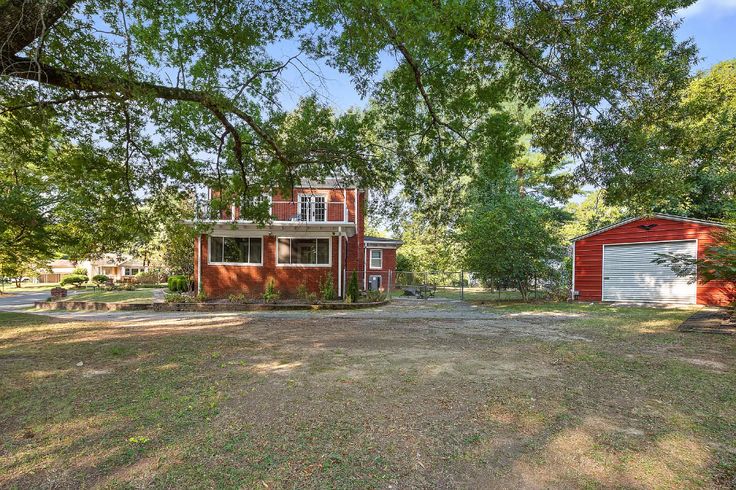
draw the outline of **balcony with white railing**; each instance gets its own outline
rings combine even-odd
[[[350,215],[347,203],[342,201],[329,202],[322,199],[305,199],[297,201],[271,201],[269,208],[272,222],[280,224],[339,224],[354,223],[354,216]],[[198,203],[197,210],[197,215],[200,220],[210,220],[221,221],[248,223],[252,221],[241,219],[239,209],[235,206],[213,214],[208,206],[203,203]]]

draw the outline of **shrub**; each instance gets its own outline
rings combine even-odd
[[[136,290],[136,286],[134,284],[130,283],[124,283],[119,286],[119,289],[126,291],[134,291]]]
[[[186,292],[190,290],[190,285],[188,276],[179,275],[175,275],[168,278],[167,282],[169,291],[174,292]]]
[[[380,291],[374,291],[376,290],[372,291],[367,291],[366,294],[365,298],[367,302],[380,302],[385,301],[386,297],[385,293]]]
[[[333,278],[331,273],[327,273],[320,281],[319,285],[320,295],[322,299],[327,301],[334,300],[336,295],[334,285]]]
[[[72,274],[63,278],[60,283],[63,286],[71,284],[76,287],[80,287],[84,283],[88,281],[88,277],[85,275]]]
[[[304,299],[309,303],[311,304],[315,304],[319,302],[318,298],[316,293],[310,292],[309,292]]]
[[[269,279],[266,285],[263,295],[264,302],[268,303],[276,301],[280,298],[280,294],[275,287],[275,283],[273,279]]]
[[[297,298],[306,300],[309,294],[306,284],[306,282],[302,282],[297,286],[296,293]]]
[[[108,276],[101,274],[92,277],[92,281],[98,285],[99,286],[100,286],[109,282],[111,280]]]
[[[190,303],[194,302],[194,298],[188,295],[179,293],[166,293],[165,296],[165,303]]]
[[[353,271],[349,282],[346,296],[346,300],[348,296],[353,302],[358,300],[359,296],[359,292],[357,272]]]
[[[157,284],[165,281],[165,275],[160,271],[140,271],[135,276],[135,282],[139,284]]]
[[[207,296],[205,292],[204,291],[200,291],[196,296],[195,298],[196,302],[206,302],[207,300]]]
[[[88,273],[87,269],[80,267],[78,267],[74,269],[71,274],[74,275],[79,275],[86,276],[89,274]]]
[[[230,294],[228,297],[228,302],[232,303],[241,304],[246,304],[251,302],[250,298],[244,293],[238,293],[234,294]]]

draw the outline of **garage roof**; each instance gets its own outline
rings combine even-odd
[[[573,242],[596,235],[623,225],[642,219],[654,218],[696,223],[712,226],[725,227],[726,225],[718,222],[680,216],[661,213],[652,213],[654,214],[629,218],[613,224],[576,237],[571,240]]]

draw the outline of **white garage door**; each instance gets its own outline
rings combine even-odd
[[[697,250],[696,241],[684,241],[615,245],[605,245],[603,252],[603,301],[629,301],[696,304],[696,284],[690,277],[678,277],[668,266],[651,263],[660,254],[666,253],[687,254],[696,257]]]

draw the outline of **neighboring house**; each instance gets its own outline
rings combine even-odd
[[[210,297],[222,297],[235,293],[261,295],[267,282],[272,280],[282,294],[293,295],[302,283],[311,292],[318,292],[320,283],[331,276],[338,296],[343,296],[353,272],[358,276],[361,289],[384,289],[389,287],[390,276],[395,273],[396,249],[401,245],[400,241],[364,236],[364,214],[367,192],[361,189],[343,187],[335,179],[320,183],[303,182],[289,197],[276,194],[269,197],[272,222],[263,225],[240,219],[239,209],[234,207],[221,214],[220,219],[210,222],[212,232],[197,236],[195,243],[195,280],[198,290]]]
[[[727,305],[736,290],[736,285],[715,281],[704,284],[692,277],[678,277],[669,266],[651,262],[662,254],[672,253],[689,255],[701,259],[706,250],[716,242],[715,234],[725,226],[714,222],[663,214],[655,214],[647,217],[631,218],[573,239],[573,294],[575,299],[585,301],[619,301]]]
[[[66,276],[71,274],[76,268],[83,268],[87,271],[87,275],[90,279],[96,275],[106,275],[117,282],[132,278],[139,272],[149,270],[149,266],[144,265],[143,260],[127,255],[106,254],[99,259],[74,262],[63,259],[55,260],[48,263],[48,267],[40,273],[38,281],[44,283],[58,283]]]

